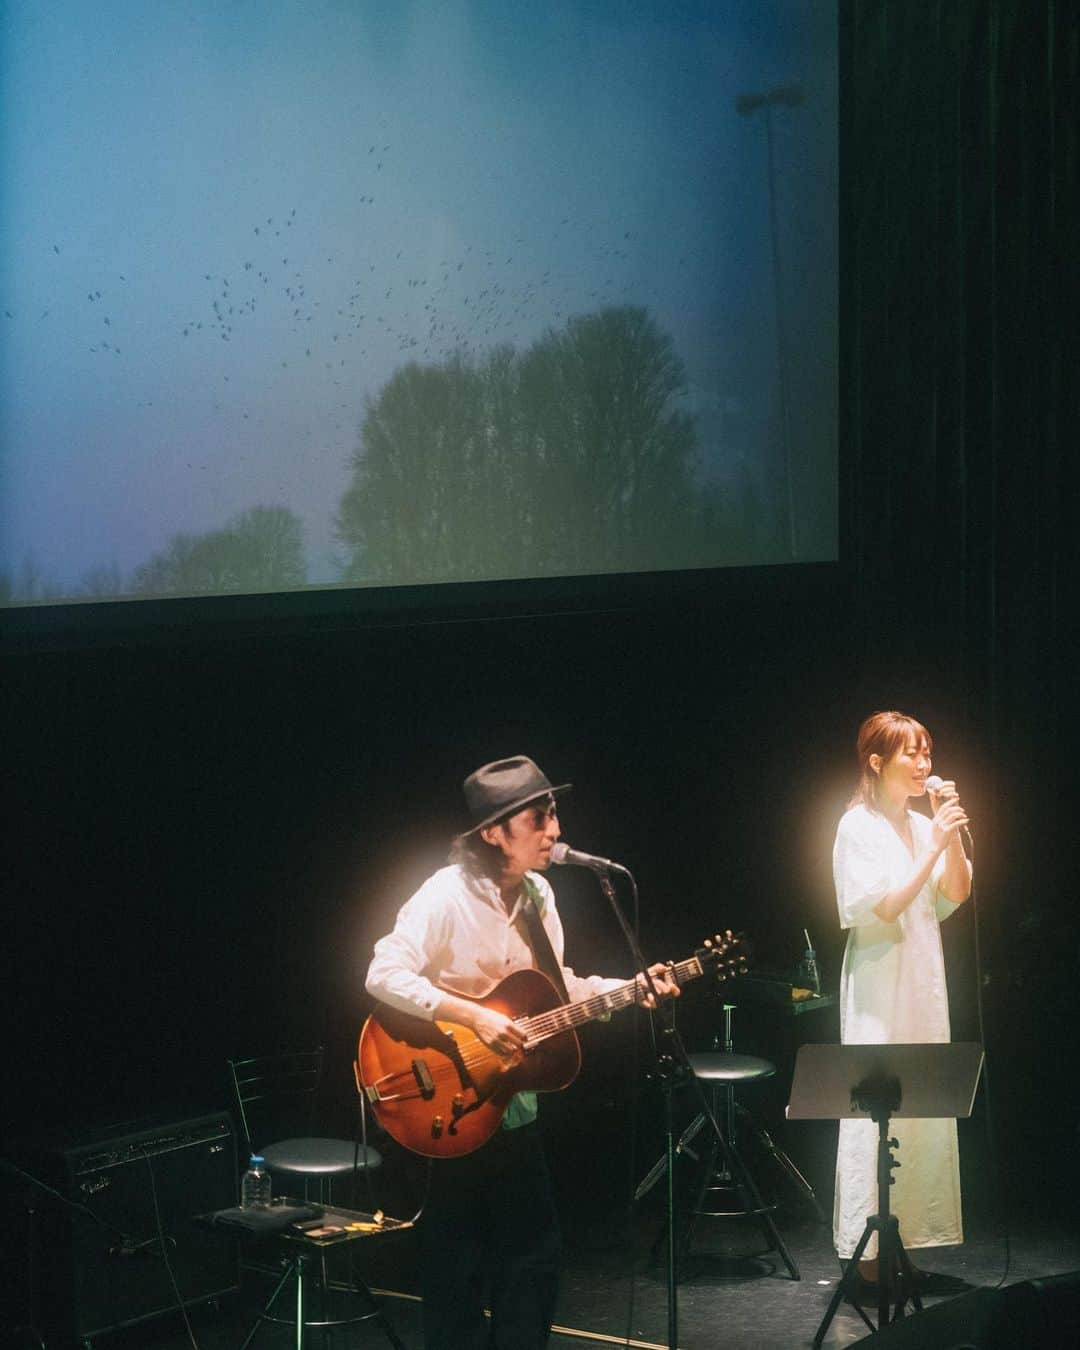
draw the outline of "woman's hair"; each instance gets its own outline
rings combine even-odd
[[[925,742],[928,753],[932,748],[932,738],[926,728],[914,718],[898,711],[877,711],[863,721],[858,733],[856,747],[859,764],[859,778],[854,795],[848,804],[849,808],[861,804],[872,810],[877,810],[877,792],[880,777],[870,766],[870,757],[877,754],[885,764],[900,750],[912,735],[919,742]]]

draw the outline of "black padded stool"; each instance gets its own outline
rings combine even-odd
[[[761,1228],[770,1249],[779,1253],[793,1281],[801,1279],[800,1272],[771,1218],[776,1204],[766,1204],[736,1145],[737,1105],[734,1093],[740,1085],[775,1075],[775,1064],[761,1057],[733,1053],[732,1005],[725,1004],[723,1042],[718,1035],[713,1050],[688,1056],[696,1078],[709,1088],[711,1111],[719,1130],[714,1130],[705,1112],[700,1113],[681,1136],[676,1151],[692,1153],[686,1146],[706,1126],[710,1131],[709,1147],[703,1152],[700,1178],[684,1229],[681,1258],[689,1256],[695,1227],[699,1218],[753,1217]],[[714,1207],[722,1197],[730,1197],[734,1203],[724,1208]]]
[[[334,1179],[353,1181],[356,1174],[377,1168],[381,1163],[380,1155],[373,1148],[350,1141],[328,1138],[305,1137],[284,1140],[265,1146],[263,1152],[267,1167],[273,1177],[284,1182],[284,1189],[291,1193],[302,1190],[303,1198],[326,1205],[331,1203],[331,1186]]]
[[[324,1137],[314,1130],[323,1066],[323,1046],[310,1050],[289,1051],[263,1057],[227,1060],[245,1153],[261,1153],[274,1181],[274,1192],[286,1191],[326,1205],[332,1202],[334,1180],[349,1180],[355,1186],[361,1175],[370,1188],[371,1174],[382,1165],[380,1153],[366,1143],[366,1121],[361,1100],[362,1141]],[[359,1196],[350,1193],[350,1202],[355,1205]],[[374,1208],[368,1189],[369,1208]]]

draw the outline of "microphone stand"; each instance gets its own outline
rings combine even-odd
[[[714,1132],[730,1168],[759,1210],[763,1209],[763,1201],[753,1180],[735,1150],[729,1149],[709,1098],[696,1075],[676,1025],[673,1009],[658,997],[656,986],[648,970],[635,933],[619,906],[607,869],[596,869],[599,884],[615,915],[646,989],[655,999],[657,1012],[662,1015],[661,1046],[657,1056],[657,1074],[665,1100],[665,1153],[667,1172],[667,1266],[668,1342],[669,1350],[676,1350],[678,1343],[677,1250],[676,1235],[674,1090],[684,1082],[692,1083],[703,1115]],[[630,870],[615,863],[614,868],[629,878],[636,896],[636,884]],[[798,1274],[784,1250],[785,1261],[793,1278],[798,1279]]]
[[[668,1347],[675,1350],[678,1344],[678,1317],[675,1227],[675,1138],[673,1096],[675,1087],[692,1069],[675,1027],[673,1015],[665,1011],[665,1025],[662,1030],[662,1038],[672,1049],[671,1053],[662,1048],[657,1057],[657,1073],[665,1100],[665,1154],[667,1162],[667,1268],[666,1272],[668,1327]],[[608,871],[596,869],[597,879],[622,931],[634,964],[647,992],[654,997],[657,1012],[664,1007],[639,945],[636,932],[628,922],[618,902]],[[618,870],[628,875],[636,895],[636,884],[630,871],[620,866]]]
[[[712,1129],[730,1169],[758,1211],[764,1211],[764,1203],[755,1182],[735,1149],[729,1146],[705,1089],[695,1074],[687,1051],[675,1024],[673,1009],[658,997],[656,986],[646,964],[634,931],[619,906],[607,867],[595,869],[600,886],[616,917],[645,988],[654,998],[657,1012],[662,1015],[661,1047],[657,1055],[657,1074],[665,1100],[665,1154],[667,1173],[667,1268],[668,1350],[678,1350],[678,1282],[676,1230],[674,1090],[684,1082],[692,1083],[702,1115]],[[770,1222],[770,1227],[792,1279],[797,1280],[801,1277],[782,1240]],[[630,870],[618,864],[610,864],[610,870],[618,870],[628,877],[636,895],[636,883]]]

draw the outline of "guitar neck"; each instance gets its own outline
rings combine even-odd
[[[609,1013],[632,1005],[640,1001],[641,994],[636,979],[628,981],[614,989],[575,1003],[565,1004],[529,1018],[522,1019],[519,1023],[526,1036],[527,1043],[535,1044],[548,1038],[584,1025]],[[668,968],[669,975],[680,986],[702,975],[703,967],[699,958],[695,956],[681,962],[675,963]]]

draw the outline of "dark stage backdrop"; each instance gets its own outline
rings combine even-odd
[[[325,1038],[331,1050],[330,1119],[350,1120],[349,1057],[366,1006],[360,981],[371,944],[459,826],[458,780],[479,761],[522,750],[576,784],[563,824],[570,843],[632,864],[641,883],[644,944],[650,954],[680,956],[715,924],[747,927],[766,961],[795,960],[802,926],[811,926],[834,982],[841,948],[828,872],[832,832],[850,786],[850,744],[859,718],[877,706],[901,705],[935,729],[939,769],[964,783],[979,848],[988,1028],[1009,1152],[1034,1180],[1076,1130],[1069,1071],[1077,947],[1065,802],[1072,775],[1067,647],[1075,571],[1070,464],[1076,437],[1075,263],[1077,14],[1073,7],[1028,3],[901,5],[869,0],[843,10],[843,565],[731,574],[675,596],[591,613],[219,636],[190,629],[95,648],[24,652],[7,658],[5,757],[13,797],[7,842],[9,999],[5,1134],[142,1113],[170,1100],[203,1107],[224,1101],[224,1056],[286,1041]],[[614,926],[587,875],[557,875],[577,966],[625,969]],[[589,1035],[590,1069],[572,1098],[582,1122],[639,1090],[614,1087],[606,1047],[625,1047],[631,1017]],[[946,928],[957,1035],[975,1032],[971,912]],[[572,1127],[562,1105],[553,1113],[564,1139]]]
[[[1072,1044],[1080,947],[1069,846],[1075,803],[1075,707],[1071,696],[1077,579],[1075,461],[1080,435],[1077,238],[1080,14],[1076,6],[1036,0],[899,4],[876,0],[844,6],[844,144],[842,401],[847,470],[847,554],[856,601],[852,670],[895,668],[899,678],[867,689],[865,702],[911,702],[905,672],[915,667],[956,700],[962,715],[949,729],[961,752],[943,750],[937,767],[972,781],[986,951],[984,977],[999,1106],[1010,1123],[1018,1184],[1038,1157],[1056,1170],[1062,1145],[1076,1146],[1075,1075],[1062,1071]]]
[[[327,1038],[342,1054],[338,1076],[347,1081],[350,1046],[365,1011],[361,979],[374,939],[390,926],[397,906],[445,856],[448,839],[463,825],[459,780],[474,765],[505,753],[529,752],[555,777],[576,784],[562,818],[570,843],[628,861],[639,877],[645,945],[657,955],[683,956],[718,926],[741,926],[794,962],[807,923],[828,947],[830,831],[846,790],[847,693],[835,687],[833,641],[841,623],[842,598],[830,572],[790,580],[770,571],[726,605],[709,598],[679,607],[286,637],[40,654],[16,662],[11,748],[19,795],[13,923],[24,1034],[17,1049],[38,1110],[126,1109],[175,1088],[217,1092],[224,1055],[281,1039]],[[563,868],[556,876],[579,968],[629,972],[615,924],[589,875]]]

